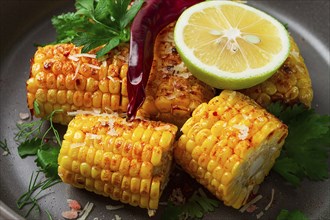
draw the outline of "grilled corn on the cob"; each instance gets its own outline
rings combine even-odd
[[[123,45],[118,48],[111,51],[106,60],[101,61],[96,59],[96,55],[92,52],[87,54],[81,54],[81,47],[76,47],[72,44],[60,44],[56,45],[50,45],[43,47],[39,47],[32,60],[31,71],[30,77],[27,81],[27,94],[28,106],[30,110],[34,110],[34,115],[38,117],[43,117],[49,115],[54,109],[62,109],[63,111],[55,114],[52,121],[63,124],[68,124],[72,117],[68,116],[67,112],[79,110],[87,110],[98,109],[104,112],[109,110],[126,112],[128,101],[126,83],[127,79],[126,76],[128,68],[127,59],[129,49],[127,45]],[[35,100],[39,104],[40,114],[33,109]]]
[[[311,81],[308,70],[300,53],[297,45],[292,37],[290,37],[291,48],[289,56],[285,62],[277,72],[270,78],[262,83],[250,88],[240,91],[243,93],[251,97],[258,103],[264,107],[268,105],[273,102],[280,101],[284,103],[292,105],[297,103],[301,103],[310,108],[313,97],[313,93]]]
[[[190,117],[193,110],[200,104],[204,102],[207,102],[214,97],[215,93],[214,89],[202,82],[198,80],[192,75],[184,64],[175,48],[173,32],[174,28],[174,22],[160,32],[156,40],[154,50],[154,61],[146,91],[146,99],[139,113],[147,117],[155,120],[159,120],[172,123],[181,127],[186,120]]]
[[[111,197],[112,199],[151,210],[157,209],[160,196],[167,181],[172,161],[173,144],[177,130],[175,125],[152,121],[148,121],[137,119],[132,122],[128,122],[124,119],[114,115],[86,115],[78,114],[69,124],[62,145],[58,159],[59,166],[58,173],[63,182],[71,184],[76,187],[86,189],[105,196]]]
[[[238,208],[245,204],[254,186],[261,183],[270,170],[280,153],[281,148],[288,133],[287,126],[283,124],[279,120],[262,108],[250,98],[238,92],[225,90],[220,95],[212,99],[208,104],[204,103],[195,109],[191,118],[187,120],[181,130],[183,134],[175,144],[174,153],[175,160],[187,172],[227,205]]]
[[[33,111],[34,101],[38,102],[41,113],[33,112],[38,118],[46,116],[56,109],[64,110],[54,115],[53,121],[62,124],[68,124],[72,117],[68,116],[67,112],[79,110],[87,110],[98,109],[102,112],[117,111],[126,112],[128,103],[127,92],[127,83],[128,57],[129,47],[126,43],[113,50],[103,60],[96,60],[95,51],[91,51],[87,54],[81,54],[81,48],[70,44],[61,44],[39,47],[31,62],[31,74],[27,82],[27,97],[29,110]],[[193,77],[183,65],[174,47],[173,40],[173,24],[163,30],[156,40],[155,55],[152,69],[146,91],[146,100],[138,115],[173,123],[181,126],[190,116],[192,112],[198,105],[211,99],[214,95],[213,89]]]

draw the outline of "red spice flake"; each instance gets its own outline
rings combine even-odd
[[[52,61],[48,60],[47,59],[44,63],[44,69],[48,70],[52,67],[53,63]]]
[[[213,116],[218,116],[218,114],[215,110],[213,113]]]
[[[68,199],[67,202],[70,208],[76,210],[80,210],[81,209],[81,205],[77,202],[79,201]]]
[[[78,211],[76,210],[69,210],[71,211],[66,211],[62,212],[62,217],[66,219],[76,219],[78,216]]]
[[[249,214],[250,213],[254,212],[257,208],[257,206],[253,204],[249,206],[246,210]]]

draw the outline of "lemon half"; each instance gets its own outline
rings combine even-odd
[[[177,49],[185,64],[188,68],[197,78],[213,87],[223,89],[241,89],[251,87],[264,81],[268,78],[281,66],[288,56],[290,48],[289,34],[283,25],[278,21],[269,15],[259,10],[244,4],[228,1],[207,1],[195,5],[184,11],[177,21],[174,32],[174,38]]]

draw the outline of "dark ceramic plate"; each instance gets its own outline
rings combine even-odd
[[[1,76],[0,87],[1,111],[0,115],[1,125],[0,140],[7,140],[11,154],[6,156],[0,156],[1,173],[0,186],[0,219],[17,219],[25,214],[27,210],[18,210],[16,206],[16,200],[27,188],[31,172],[37,170],[32,158],[22,160],[17,154],[17,145],[13,139],[20,112],[28,112],[26,105],[26,99],[25,82],[29,75],[29,61],[36,49],[32,44],[36,43],[43,44],[55,40],[55,34],[50,22],[51,16],[68,11],[73,10],[74,1],[23,1],[13,0],[9,1],[1,0]],[[313,106],[318,113],[329,114],[329,75],[330,62],[329,55],[329,18],[330,2],[326,0],[279,0],[251,1],[247,3],[267,12],[277,18],[282,22],[288,24],[289,30],[296,40],[304,57],[312,79],[315,95]],[[269,202],[272,187],[275,191],[275,199],[273,204],[261,219],[274,219],[282,208],[291,210],[298,209],[305,213],[310,219],[330,219],[330,189],[329,180],[321,182],[304,181],[300,188],[296,189],[288,185],[272,171],[262,185],[260,192],[264,197],[257,205],[262,208]],[[61,183],[47,190],[48,194],[39,201],[41,208],[50,212],[55,219],[60,219],[61,212],[68,209],[66,199],[76,199],[84,205],[88,201],[95,203],[95,207],[89,219],[112,219],[116,213],[124,219],[147,219],[146,210],[125,205],[125,208],[115,211],[109,211],[105,209],[105,205],[119,203],[83,190],[76,189],[68,185]],[[231,208],[221,205],[215,212],[205,215],[205,219],[255,219],[257,211],[253,214],[241,213]],[[40,214],[32,212],[27,219],[48,219],[44,211]],[[166,196],[177,181],[172,180],[160,201],[166,201]],[[154,219],[159,219],[165,207],[161,206]],[[177,179],[189,179],[186,175],[182,174]]]

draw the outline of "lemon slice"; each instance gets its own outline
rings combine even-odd
[[[288,56],[290,48],[289,35],[284,26],[274,18],[259,10],[244,4],[228,1],[208,1],[194,5],[183,12],[176,24],[174,34],[174,38],[177,49],[184,62],[188,68],[197,78],[213,87],[223,89],[241,89],[251,87],[264,81],[268,78],[281,66]]]

